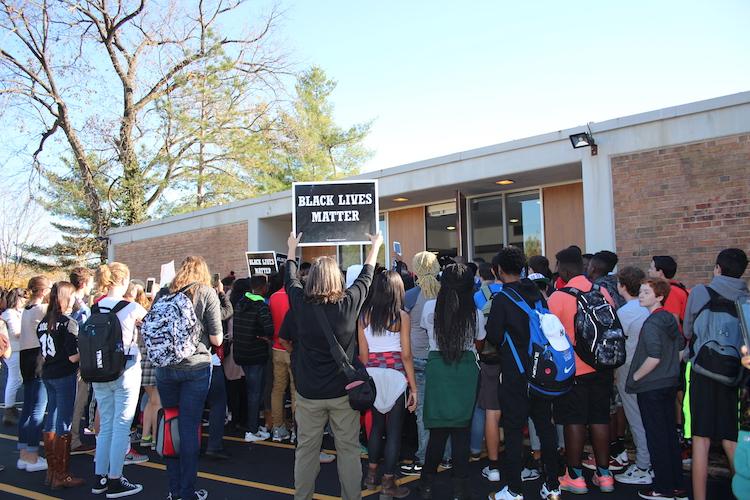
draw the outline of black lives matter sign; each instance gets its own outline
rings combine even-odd
[[[377,181],[372,180],[364,181],[336,181],[312,183],[294,183],[292,190],[294,200],[293,221],[294,233],[303,233],[299,246],[310,246],[356,244],[370,244],[366,234],[375,234],[378,228],[378,210]]]
[[[275,251],[260,251],[258,252],[246,252],[246,256],[248,271],[248,276],[263,275],[270,276],[278,271],[278,263]]]

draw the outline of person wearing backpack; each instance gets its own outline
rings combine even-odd
[[[210,384],[210,376],[212,368],[210,346],[222,345],[221,305],[217,292],[211,285],[211,276],[205,260],[199,256],[188,256],[183,261],[168,289],[162,288],[155,298],[151,311],[142,328],[149,356],[156,366],[156,380],[163,408],[177,409],[179,416],[179,434],[180,442],[179,457],[165,458],[169,482],[169,498],[173,500],[205,500],[209,495],[205,489],[195,490],[200,444],[199,427]],[[166,325],[180,325],[170,332],[156,327],[162,321]]]
[[[596,369],[582,360],[579,350],[586,346],[576,345],[583,332],[575,330],[582,314],[590,311],[580,311],[579,298],[570,291],[574,289],[585,294],[594,291],[594,285],[584,276],[583,259],[579,249],[569,247],[556,254],[558,274],[566,286],[551,295],[548,302],[549,310],[560,319],[571,342],[576,348],[575,358],[576,376],[572,390],[555,401],[554,410],[555,423],[564,424],[567,470],[560,480],[560,489],[577,494],[585,494],[589,491],[582,473],[582,455],[588,425],[597,467],[592,482],[603,492],[614,491],[614,480],[609,469],[609,415],[614,373],[613,369]],[[614,303],[606,289],[599,288],[600,295],[591,298],[600,300],[602,306],[610,305],[612,315],[616,317],[613,307]]]
[[[106,494],[106,498],[118,498],[139,493],[144,488],[139,484],[133,484],[122,475],[125,457],[130,448],[130,426],[136,411],[140,391],[141,377],[140,351],[138,347],[136,325],[146,316],[146,310],[138,303],[125,301],[124,297],[130,282],[130,269],[123,263],[113,262],[99,267],[96,273],[96,280],[100,288],[106,291],[106,295],[99,300],[92,309],[92,313],[82,329],[90,329],[113,313],[120,324],[109,327],[106,332],[96,329],[97,337],[101,333],[117,337],[116,343],[123,345],[125,361],[124,366],[112,367],[104,365],[105,369],[115,370],[122,373],[113,380],[102,382],[92,382],[100,423],[95,456],[95,483],[91,491],[95,494]],[[86,341],[83,334],[79,333],[79,349],[81,353],[81,376],[87,378]]]
[[[674,403],[679,382],[679,368],[682,340],[676,318],[662,306],[671,291],[669,281],[659,278],[649,278],[640,286],[639,304],[649,310],[650,314],[643,324],[628,375],[625,390],[631,394],[636,394],[641,417],[646,434],[648,448],[654,472],[653,486],[638,492],[640,497],[649,500],[672,498],[679,500],[687,500],[687,493],[683,486],[681,452],[676,427]]]
[[[265,371],[269,356],[269,344],[273,338],[273,323],[269,308],[265,301],[264,297],[268,289],[268,281],[265,275],[255,275],[250,278],[251,292],[245,293],[236,305],[233,318],[233,359],[243,370],[245,374],[247,397],[247,424],[248,430],[245,434],[244,438],[246,442],[254,442],[269,439],[270,433],[259,430],[259,411],[265,380]]]
[[[505,452],[503,476],[506,483],[504,488],[489,497],[495,500],[523,500],[522,476],[523,458],[523,428],[530,416],[541,442],[542,459],[546,476],[540,492],[541,497],[546,500],[558,500],[561,494],[558,479],[557,443],[555,429],[552,420],[552,399],[543,397],[529,390],[529,379],[518,367],[517,358],[526,370],[530,364],[527,348],[531,335],[530,316],[514,301],[519,298],[525,302],[529,308],[534,309],[537,303],[546,306],[544,299],[537,285],[529,279],[521,279],[521,273],[526,263],[526,257],[521,249],[511,246],[502,249],[493,259],[493,267],[502,284],[503,291],[494,297],[486,326],[487,342],[499,347],[500,359],[503,375],[500,385],[500,405],[502,409],[502,422],[505,438]]]
[[[742,249],[728,248],[718,254],[713,272],[714,276],[709,286],[698,285],[693,288],[688,298],[683,328],[683,332],[690,345],[690,368],[688,378],[689,405],[692,436],[692,473],[693,495],[695,500],[705,500],[709,450],[712,439],[720,441],[732,467],[738,434],[738,398],[740,347],[743,343],[734,301],[749,294],[746,282],[741,278],[748,266],[748,257]],[[732,358],[737,371],[731,371],[732,365]],[[711,360],[720,360],[715,365]]]

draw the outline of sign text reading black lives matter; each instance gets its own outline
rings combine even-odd
[[[269,276],[274,273],[278,272],[278,263],[275,251],[260,251],[258,252],[246,252],[246,256],[248,271],[248,276],[263,275]]]
[[[293,188],[294,205],[293,224],[295,233],[302,233],[301,246],[356,244],[365,244],[370,242],[365,234],[374,234],[378,227],[378,204],[377,181],[369,180],[365,181],[335,181],[315,183],[294,183]]]

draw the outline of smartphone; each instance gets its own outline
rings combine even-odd
[[[738,313],[739,322],[745,345],[750,349],[750,297],[742,297],[736,301],[736,305]]]
[[[393,243],[393,247],[394,253],[399,254],[397,255],[402,255],[401,243],[397,241],[394,241]]]
[[[214,287],[214,288],[219,286],[220,278],[220,277],[219,273],[214,273],[212,277],[212,287]]]
[[[148,294],[152,294],[153,292],[155,282],[155,278],[147,278],[145,289],[145,293]]]

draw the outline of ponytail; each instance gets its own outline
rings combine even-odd
[[[100,265],[96,272],[96,281],[101,292],[105,292],[109,290],[114,286],[123,284],[130,276],[129,268],[125,264],[117,262],[111,262],[113,263]]]

